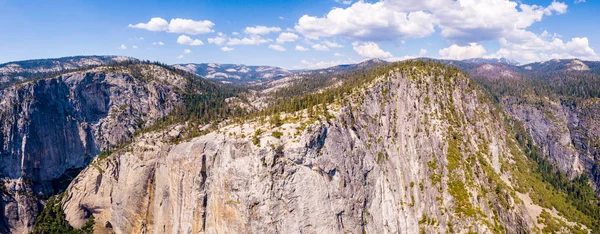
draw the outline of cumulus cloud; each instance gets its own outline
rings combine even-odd
[[[421,49],[419,53],[419,56],[422,57],[426,55],[427,54],[427,50],[425,49]]]
[[[596,60],[600,59],[597,53],[590,47],[588,38],[584,37],[580,38],[573,38],[566,42],[556,37],[545,37],[543,32],[541,36],[530,32],[523,32],[521,40],[511,40],[504,38],[499,39],[501,47],[498,51],[488,57],[504,57],[527,63],[529,62],[542,61],[553,59],[572,58],[577,58],[589,60]]]
[[[169,24],[167,21],[159,17],[154,17],[153,19],[152,17],[148,23],[139,23],[134,25],[130,24],[129,23],[129,27],[134,28],[143,29],[151,31],[164,31],[168,30]]]
[[[441,58],[446,59],[460,60],[481,57],[487,52],[483,46],[476,43],[471,43],[466,46],[460,46],[455,44],[450,46],[450,47],[439,50],[439,54]]]
[[[346,8],[334,8],[323,17],[317,17],[305,15],[298,20],[295,29],[308,38],[342,36],[364,41],[377,41],[401,38],[420,38],[428,36],[435,32],[436,26],[440,28],[442,36],[449,39],[471,42],[475,42],[487,40],[496,40],[517,30],[525,29],[546,16],[566,13],[567,5],[561,2],[554,1],[547,7],[525,4],[509,0],[487,0],[483,1],[463,0],[382,0],[375,3],[370,3],[359,1]]]
[[[312,48],[318,51],[329,51],[329,48],[326,46],[319,44],[316,44],[312,45]]]
[[[121,50],[123,50],[127,49],[126,45],[122,44],[120,47]]]
[[[339,53],[334,53],[334,56],[339,57],[343,56],[343,54]]]
[[[138,48],[135,44],[134,46],[133,44],[132,49],[137,49]]]
[[[353,50],[357,52],[360,56],[370,58],[391,58],[394,56],[389,52],[387,52],[381,49],[378,44],[377,44],[373,42],[354,42],[353,44],[352,42],[353,48]]]
[[[295,50],[300,51],[308,51],[309,49],[304,47],[300,45],[296,45]]]
[[[177,43],[184,45],[188,45],[195,46],[204,45],[204,43],[199,39],[193,39],[188,36],[184,35],[178,36]]]
[[[263,35],[268,34],[272,32],[280,32],[281,30],[281,28],[277,27],[257,26],[253,27],[246,27],[246,29],[244,31],[245,33],[250,34],[259,35]]]
[[[238,38],[229,38],[227,43],[225,44],[230,45],[258,45],[270,42],[272,40],[262,38],[258,35],[250,35],[250,37]]]
[[[283,46],[275,44],[271,44],[267,47],[273,50],[282,51],[286,51],[286,50]]]
[[[169,23],[166,20],[159,17],[154,17],[147,23],[129,24],[129,27],[134,28],[143,29],[151,31],[166,31],[172,33],[179,33],[195,35],[200,34],[204,34],[212,32],[212,28],[216,25],[209,20],[196,21],[189,19],[185,19],[177,18],[171,19]]]
[[[296,30],[308,38],[314,39],[321,37],[343,36],[361,40],[381,40],[394,39],[400,37],[409,37],[418,38],[427,36],[431,34],[435,31],[434,27],[438,20],[431,14],[424,11],[417,11],[408,13],[392,9],[385,2],[369,3],[358,1],[346,9],[340,8],[335,8],[329,12],[326,16],[321,18],[307,15],[303,15],[298,21],[295,27]]]
[[[213,44],[220,45],[224,44],[227,40],[228,39],[224,34],[219,32],[216,37],[207,39],[208,43]]]
[[[574,0],[575,4],[581,3],[585,3],[587,1],[585,0],[575,0],[575,2]]]
[[[161,46],[166,45],[161,41],[157,42],[153,42],[152,44],[154,45],[158,45]]]
[[[299,37],[296,34],[288,32],[283,32],[276,38],[277,43],[282,44],[288,42],[292,42],[296,41]]]
[[[323,43],[324,44],[328,47],[331,48],[342,48],[343,46],[343,45],[333,42],[326,40],[324,40]]]
[[[193,52],[189,49],[185,49],[184,52],[184,54],[189,54]]]
[[[235,48],[231,48],[226,46],[225,47],[221,47],[221,50],[227,52],[235,50],[233,49]]]

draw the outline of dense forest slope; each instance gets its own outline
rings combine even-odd
[[[599,195],[600,175],[600,128],[600,82],[600,75],[597,75],[596,62],[583,62],[579,60],[555,60],[547,62],[525,65],[526,72],[522,72],[513,69],[510,73],[512,78],[502,79],[498,74],[509,74],[506,70],[495,72],[483,73],[481,68],[474,69],[471,75],[479,83],[487,89],[513,120],[521,122],[532,139],[531,145],[537,150],[540,157],[547,159],[558,169],[567,175],[567,180],[582,176],[585,181],[589,178]],[[487,67],[499,68],[499,66],[486,64]]]

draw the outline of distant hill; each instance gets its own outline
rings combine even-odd
[[[462,60],[462,62],[472,63],[479,64],[492,63],[496,63],[510,65],[519,65],[520,63],[514,60],[509,59],[505,58],[474,58],[470,59]]]
[[[531,73],[540,72],[588,72],[596,74],[600,74],[600,62],[596,61],[585,61],[577,59],[555,59],[552,60],[527,64],[520,66],[523,72]]]
[[[174,67],[191,72],[205,78],[219,80],[225,82],[239,83],[260,82],[284,77],[292,74],[292,72],[282,68],[270,66],[249,66],[241,64],[228,64],[206,63],[197,64],[192,63],[188,64],[177,64],[172,66]]]

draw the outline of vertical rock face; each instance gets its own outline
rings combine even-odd
[[[558,168],[572,178],[584,174],[589,175],[592,183],[596,189],[597,194],[600,194],[599,187],[600,183],[598,162],[600,158],[598,150],[600,146],[600,118],[598,114],[600,110],[600,100],[592,98],[574,103],[561,103],[545,97],[522,99],[511,97],[505,97],[502,104],[506,112],[516,119],[522,122],[532,137],[535,144],[539,146],[542,154]]]
[[[93,167],[86,167],[69,186],[63,205],[68,220],[74,227],[81,227],[91,214],[96,218],[95,232],[140,233],[396,233],[494,232],[523,233],[530,231],[533,223],[519,199],[515,196],[510,182],[511,174],[506,171],[515,157],[524,157],[510,150],[510,143],[500,113],[464,75],[414,68],[410,74],[393,71],[328,108],[332,112],[318,118],[305,112],[297,113],[281,126],[252,122],[225,126],[214,132],[172,146],[162,132],[146,134],[124,149],[103,160],[93,161]]]
[[[4,189],[1,202],[2,206],[0,232],[24,233],[33,225],[40,206],[38,197],[52,195],[65,186],[60,184],[67,183],[101,151],[117,147],[127,142],[136,130],[166,115],[180,103],[177,88],[158,80],[135,78],[125,71],[107,72],[105,68],[100,67],[89,71],[70,73],[54,78],[43,79],[13,86],[0,90],[0,175],[3,179]],[[159,69],[152,65],[138,65],[145,69]]]

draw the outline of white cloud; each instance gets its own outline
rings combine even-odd
[[[279,51],[286,51],[286,49],[280,45],[274,44],[272,44],[268,46],[268,48]]]
[[[181,59],[185,56],[184,55],[180,55],[176,58]]]
[[[206,20],[200,21],[196,21],[189,19],[185,19],[177,18],[171,19],[169,23],[166,20],[159,17],[154,17],[147,23],[140,23],[133,25],[129,23],[129,27],[134,28],[143,29],[151,31],[166,31],[172,33],[179,33],[195,35],[208,33],[213,31],[212,28],[216,25],[210,21]]]
[[[188,45],[195,46],[204,45],[204,43],[199,39],[193,39],[188,36],[184,35],[178,36],[177,43],[184,45]]]
[[[323,17],[317,17],[305,15],[298,20],[295,29],[306,37],[314,39],[320,37],[342,36],[363,41],[378,41],[402,38],[420,38],[428,36],[435,32],[436,27],[440,27],[442,36],[449,39],[471,42],[490,40],[496,40],[503,36],[507,36],[518,30],[526,29],[534,23],[542,20],[544,16],[567,13],[567,5],[561,2],[554,1],[547,7],[523,4],[513,0],[381,0],[375,3],[368,3],[364,1],[359,1],[346,8],[334,8]]]
[[[288,32],[283,32],[276,38],[277,43],[282,44],[288,42],[292,42],[296,41],[299,37],[296,34]]]
[[[216,37],[212,38],[208,38],[208,43],[217,45],[221,45],[225,43],[226,42],[228,38],[224,34],[219,32]]]
[[[552,59],[577,58],[588,60],[598,60],[600,57],[589,45],[588,38],[573,38],[566,42],[556,37],[544,37],[544,33],[541,35],[537,35],[530,32],[524,31],[519,40],[510,40],[505,38],[501,38],[500,41],[501,48],[495,53],[488,56],[493,58],[502,57],[508,58],[527,63],[538,61],[544,61]]]
[[[296,45],[295,50],[300,51],[308,51],[309,49],[304,47],[300,45]]]
[[[246,27],[245,31],[244,32],[248,34],[261,35],[268,34],[272,32],[280,32],[282,28],[276,27],[257,26],[254,27]]]
[[[389,52],[387,52],[381,49],[378,44],[377,44],[373,42],[356,42],[352,43],[353,46],[353,50],[355,51],[361,56],[369,58],[390,58],[394,56]]]
[[[438,19],[437,24],[441,29],[442,36],[448,39],[459,40],[469,42],[473,42],[499,39],[500,37],[509,35],[518,30],[526,29],[534,23],[541,21],[544,16],[548,16],[554,14],[562,14],[566,12],[567,8],[566,4],[554,1],[547,7],[523,4],[512,0],[487,0],[483,1],[461,0],[384,0],[387,7],[396,11],[408,12],[425,11],[430,12],[434,17]]]
[[[285,18],[282,16],[277,17],[281,20],[283,20]]]
[[[153,19],[152,17],[148,23],[139,23],[134,25],[130,24],[129,23],[129,27],[134,28],[143,29],[151,31],[164,31],[168,30],[169,26],[169,23],[165,20],[159,17],[154,17]]]
[[[166,45],[161,41],[157,42],[153,42],[152,44],[154,45],[158,45],[161,46]]]
[[[585,3],[587,1],[585,0],[575,0],[575,2],[574,0],[575,4],[581,3]]]
[[[422,57],[426,55],[427,54],[427,50],[423,49],[421,49],[419,53],[419,56]]]
[[[226,47],[221,47],[221,50],[227,52],[232,51],[235,49],[233,48],[228,47],[224,46]]]
[[[123,44],[120,46],[120,49],[124,50],[128,48]]]
[[[312,48],[318,51],[329,51],[329,48],[326,46],[319,44],[316,44],[312,45]]]
[[[323,42],[327,47],[332,48],[343,48],[343,45],[333,42],[326,40],[323,41]]]
[[[262,38],[258,35],[250,35],[250,37],[240,38],[229,38],[227,44],[228,45],[257,45],[267,43],[271,41],[272,40]]]
[[[204,34],[214,31],[211,29],[215,24],[210,21],[206,20],[201,21],[197,21],[186,19],[174,18],[176,19],[171,19],[168,31],[172,33],[184,33],[194,35],[200,34]]]
[[[306,37],[314,39],[320,37],[343,36],[361,40],[381,40],[394,39],[400,37],[411,37],[418,38],[430,35],[435,31],[434,27],[437,23],[437,19],[431,14],[424,11],[417,11],[408,13],[394,10],[388,6],[385,2],[369,3],[358,1],[346,9],[340,8],[335,8],[322,18],[305,15],[301,17],[295,27],[295,29]]]
[[[548,15],[552,15],[552,12],[556,12],[558,14],[565,14],[567,11],[568,6],[565,4],[561,2],[552,1],[551,5],[544,9],[545,14]]]
[[[189,49],[185,49],[184,52],[184,54],[189,54],[193,52]]]
[[[138,48],[135,44],[134,46],[133,44],[132,49],[137,49]]]
[[[439,50],[439,54],[441,58],[446,59],[460,60],[474,58],[481,57],[487,52],[483,46],[476,43],[471,43],[466,46],[459,46],[455,44],[450,46],[450,47]]]
[[[236,36],[240,34],[237,32],[233,32],[230,34],[235,35],[236,35]]]
[[[334,53],[334,56],[339,57],[343,56],[343,54],[339,53]]]

